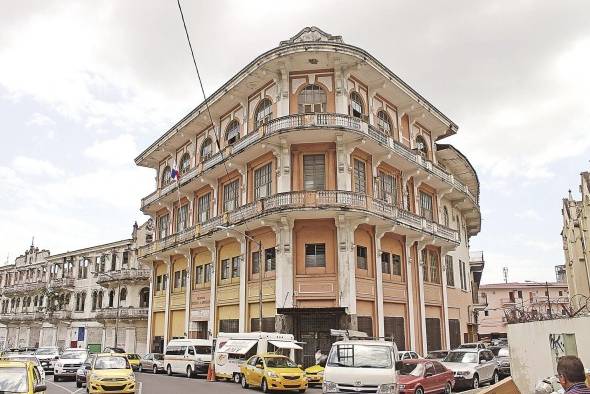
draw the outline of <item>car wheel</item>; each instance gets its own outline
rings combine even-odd
[[[169,364],[167,367],[167,374],[168,376],[172,376],[172,372],[171,367]]]
[[[424,394],[424,391],[422,387],[417,387],[415,390],[415,394]]]
[[[54,373],[53,380],[54,382],[58,382],[60,381],[60,377],[59,375],[55,375]]]
[[[239,374],[238,373],[234,373],[233,377],[233,381],[236,383],[240,383],[241,382],[241,378]]]
[[[186,377],[188,378],[192,378],[193,374],[193,372],[191,366],[189,366],[191,365],[187,366],[186,373]]]
[[[306,392],[306,389],[302,389],[298,390],[298,392],[302,394]]]
[[[241,383],[242,388],[247,389],[249,388],[249,386],[246,380],[245,374],[244,376],[242,373],[240,381]]]
[[[139,373],[143,372],[143,368],[141,362],[138,367],[138,372],[141,372]]]
[[[447,382],[445,386],[444,391],[443,393],[446,394],[451,394],[452,390],[452,386],[450,382]]]
[[[491,384],[493,385],[497,383],[498,383],[499,379],[499,376],[497,371],[494,371],[493,378],[492,377],[492,382]]]
[[[76,386],[77,388],[81,388],[82,386],[82,382],[81,382],[78,380],[76,380]]]
[[[158,373],[158,370],[156,365],[154,365],[153,368],[153,373],[156,374]]]
[[[263,379],[261,383],[261,389],[263,393],[268,393],[269,391],[267,383],[265,379]]]
[[[477,374],[474,374],[473,380],[472,383],[472,388],[474,389],[478,389],[479,387],[479,378]]]

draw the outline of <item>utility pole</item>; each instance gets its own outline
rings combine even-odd
[[[548,306],[548,311],[550,319],[552,319],[552,314],[551,303],[550,299],[549,294],[548,282],[546,280],[546,294]]]

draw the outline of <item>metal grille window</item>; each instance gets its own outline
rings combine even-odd
[[[168,236],[169,219],[169,215],[167,214],[160,217],[159,220],[158,233],[159,231],[159,239],[162,239]]]
[[[223,192],[224,201],[223,202],[224,212],[228,212],[232,211],[238,207],[238,189],[239,183],[238,179],[228,183],[224,185]]]
[[[272,119],[272,104],[270,100],[265,98],[259,103],[255,112],[255,118],[256,128],[258,128]]]
[[[177,232],[180,232],[185,230],[188,226],[188,204],[185,204],[178,209],[177,214],[177,219],[176,228]]]
[[[199,222],[202,223],[206,222],[209,218],[210,214],[210,199],[211,193],[208,193],[198,198],[198,214]]]
[[[235,333],[239,332],[239,319],[223,319],[219,321],[219,332],[230,333]]]
[[[358,246],[357,245],[356,250],[357,268],[359,269],[366,270],[368,269],[367,258],[367,248],[363,246]]]
[[[406,350],[405,345],[405,325],[403,317],[384,317],[384,329],[386,337],[392,337],[397,346],[398,350]]]
[[[352,92],[350,96],[350,115],[355,116],[353,117],[361,118],[363,114],[363,101],[360,95],[356,92]]]
[[[181,175],[185,174],[189,171],[190,167],[190,156],[188,153],[184,153],[181,158],[180,162],[180,166],[179,171]]]
[[[377,125],[380,131],[388,135],[390,134],[392,128],[391,124],[391,120],[389,116],[385,111],[382,110],[378,112],[377,117]]]
[[[322,154],[318,154],[316,155],[303,155],[304,179],[304,190],[325,190],[325,156]]]
[[[272,163],[268,163],[254,171],[254,177],[255,199],[258,200],[258,199],[270,196],[272,192],[272,179],[271,177]]]
[[[240,257],[238,256],[234,256],[236,257],[232,257],[232,278],[239,278],[240,276]]]
[[[305,244],[305,267],[326,267],[325,244],[321,244]]]
[[[381,258],[382,270],[383,274],[391,274],[391,254],[387,252],[382,252],[381,254]]]
[[[251,331],[254,332],[258,331],[267,332],[274,332],[276,331],[275,326],[275,317],[263,317],[262,320],[262,330],[260,330],[259,325],[259,318],[251,318]],[[271,345],[269,344],[269,346],[273,346]]]
[[[221,261],[221,274],[220,278],[223,279],[230,279],[231,271],[230,261],[229,259],[225,259]]]
[[[397,191],[396,178],[392,175],[385,173],[381,172],[379,173],[380,183],[380,198],[390,204],[397,205]]]
[[[232,120],[229,124],[226,129],[226,140],[228,145],[231,145],[238,141],[240,137],[239,132],[240,126],[237,120]]]
[[[392,254],[392,274],[395,275],[401,276],[402,274],[402,267],[401,256],[396,254]]]
[[[454,277],[454,264],[452,256],[445,256],[446,274],[447,286],[453,287],[455,286]]]
[[[317,113],[326,111],[326,93],[320,86],[313,84],[306,86],[299,94],[298,99],[298,113]]]
[[[206,138],[203,142],[200,149],[201,161],[207,160],[212,154],[212,141],[210,138]]]
[[[420,198],[421,212],[423,217],[431,221],[433,220],[433,200],[431,195],[427,193],[423,192],[420,192]]]
[[[354,170],[353,174],[354,178],[354,192],[366,194],[366,177],[365,162],[358,159],[354,159]]]
[[[439,284],[441,283],[440,279],[440,266],[438,262],[438,255],[435,253],[429,253],[429,281],[433,283],[437,283]]]

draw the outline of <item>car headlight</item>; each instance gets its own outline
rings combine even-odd
[[[399,392],[398,387],[398,385],[394,383],[391,383],[387,384],[383,384],[379,385],[377,392],[379,394],[396,394]]]
[[[466,376],[470,375],[470,372],[468,371],[458,371],[457,374],[461,376]]]
[[[333,392],[337,392],[337,384],[334,382],[328,381],[324,381],[322,386],[322,390],[324,393]]]
[[[401,390],[405,389],[405,384],[400,384],[399,383],[398,388]]]
[[[54,365],[54,367],[58,368],[62,368],[62,363],[58,362],[57,361]]]
[[[267,371],[267,376],[273,378],[278,378],[278,376],[275,372],[271,371]]]

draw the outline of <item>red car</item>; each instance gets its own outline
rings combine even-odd
[[[402,361],[403,365],[399,373],[399,393],[418,394],[443,393],[450,394],[455,382],[453,372],[437,361],[426,359],[407,359]]]

